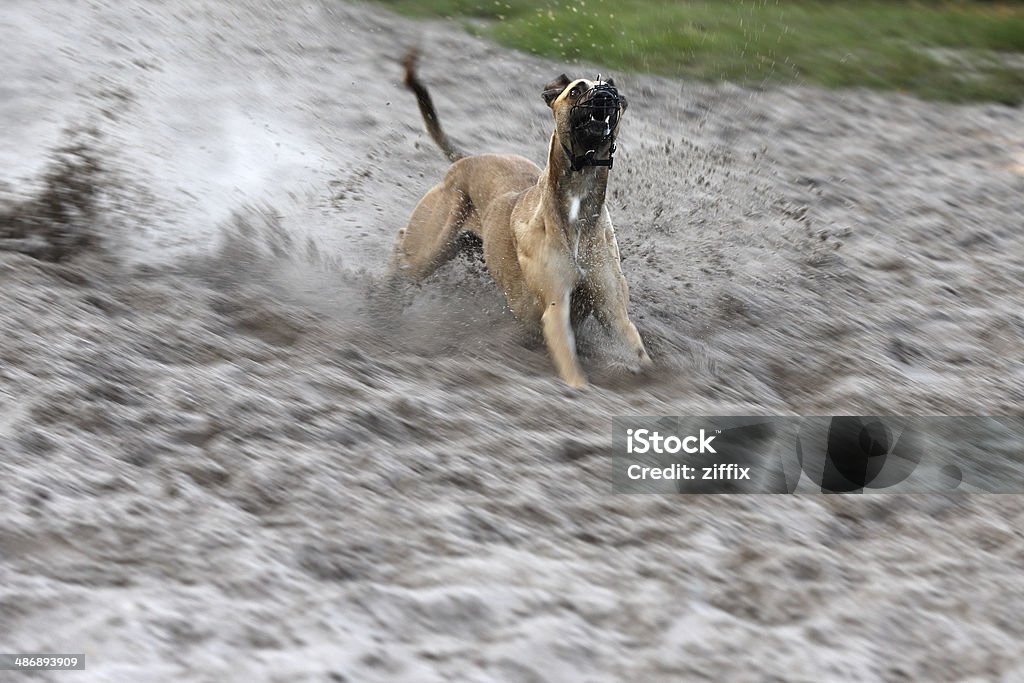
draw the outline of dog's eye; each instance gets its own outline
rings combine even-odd
[[[574,87],[570,90],[569,95],[571,98],[575,98],[579,96],[580,92],[580,88],[577,86],[575,87]]]

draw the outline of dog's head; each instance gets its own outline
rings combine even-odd
[[[580,155],[592,149],[599,155],[607,154],[613,144],[618,131],[619,122],[627,107],[627,101],[618,91],[612,79],[594,81],[586,79],[571,80],[563,74],[546,86],[542,93],[543,99],[552,109],[556,124],[556,130],[562,144]]]

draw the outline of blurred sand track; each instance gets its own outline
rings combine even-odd
[[[511,318],[478,262],[459,260],[390,306],[375,293],[394,234],[445,167],[400,82],[396,59],[410,43],[424,47],[423,68],[448,133],[467,151],[519,152],[541,162],[551,124],[538,92],[555,75],[609,70],[551,63],[482,43],[447,23],[413,23],[373,7],[335,2],[76,2],[9,0],[0,16],[0,132],[1,250],[0,264],[0,652],[87,652],[84,674],[0,674],[0,681],[619,681],[1024,681],[1024,501],[1020,496],[630,497],[610,493],[610,417],[627,414],[1020,414],[1024,399],[1024,177],[1019,173],[1024,117],[1018,108],[929,104],[905,97],[799,88],[764,91],[614,74],[630,103],[608,196],[633,297],[632,313],[659,367],[649,377],[624,377],[599,329],[585,329],[581,343],[594,388],[574,395],[556,381],[543,348]],[[18,253],[41,245],[73,250],[57,263]],[[56,149],[80,142],[100,163],[83,164]],[[57,214],[60,230],[33,233]]]

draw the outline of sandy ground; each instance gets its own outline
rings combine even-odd
[[[559,384],[536,337],[513,320],[479,262],[462,258],[404,296],[400,313],[381,309],[376,292],[394,234],[446,165],[425,136],[412,97],[399,86],[396,59],[410,43],[424,47],[423,69],[449,133],[467,150],[517,152],[541,162],[551,124],[538,92],[555,75],[609,70],[545,62],[485,44],[444,22],[417,24],[370,7],[332,2],[77,2],[9,0],[1,17],[0,184],[7,207],[0,222],[0,652],[86,652],[84,673],[0,673],[1,681],[650,681],[1024,681],[1024,499],[1017,496],[625,496],[610,491],[610,417],[633,414],[1021,414],[1024,397],[1024,118],[1019,108],[928,104],[898,96],[792,88],[766,92],[615,74],[630,101],[609,192],[636,321],[658,365],[648,376],[631,377],[596,326],[584,331],[582,347],[594,387],[576,394]]]

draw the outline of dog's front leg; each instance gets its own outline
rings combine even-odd
[[[571,289],[567,289],[556,297],[548,297],[542,317],[542,326],[544,338],[557,371],[560,376],[566,383],[575,388],[583,388],[588,383],[577,358],[574,334],[570,322]]]
[[[577,357],[574,333],[571,326],[571,295],[577,283],[577,269],[565,252],[565,245],[556,240],[553,244],[548,242],[543,224],[537,225],[523,224],[517,230],[516,258],[521,270],[521,280],[526,286],[521,296],[512,297],[510,301],[515,311],[517,303],[521,306],[519,316],[540,323],[545,342],[557,373],[566,383],[575,388],[586,387],[587,381]]]
[[[624,342],[631,351],[631,365],[635,371],[653,364],[635,326],[629,318],[628,313],[629,294],[628,287],[619,265],[618,250],[612,237],[612,248],[607,255],[591,270],[589,287],[594,293],[594,315],[605,328]]]

